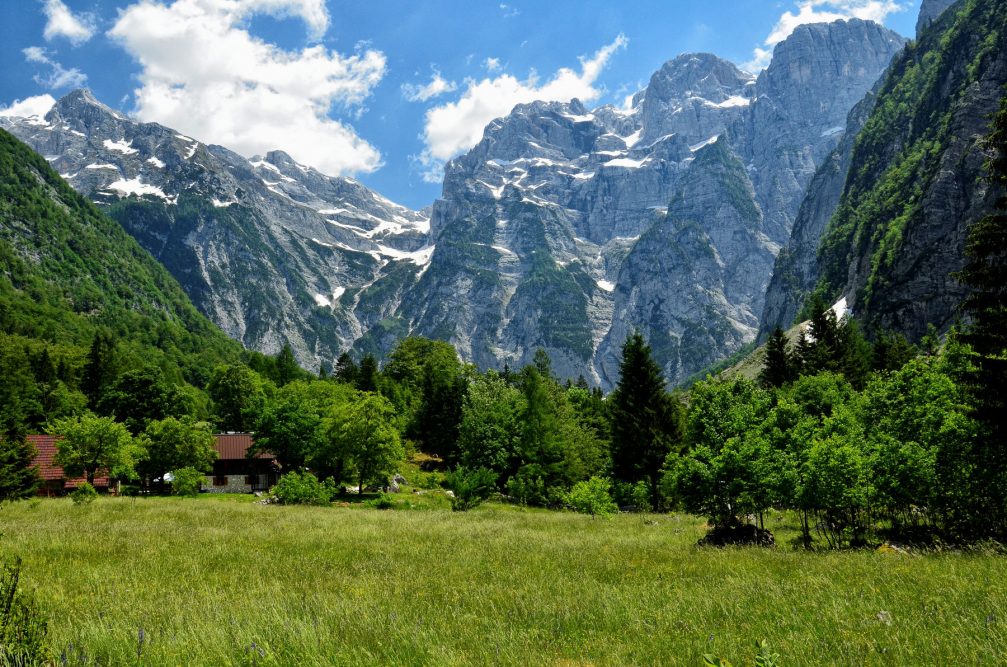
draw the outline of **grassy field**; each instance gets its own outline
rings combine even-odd
[[[621,515],[610,520],[493,505],[462,515],[444,511],[383,511],[354,507],[325,508],[264,506],[240,500],[203,497],[195,500],[102,498],[89,507],[76,507],[68,500],[29,501],[1,507],[3,555],[24,557],[24,578],[50,614],[54,650],[70,654],[69,664],[168,665],[700,665],[702,653],[717,653],[738,665],[751,664],[756,640],[766,639],[784,664],[1007,664],[1007,557],[952,553],[925,555],[867,552],[804,553],[784,544],[795,533],[777,516],[771,523],[781,547],[721,549],[695,547],[704,530],[701,520],[682,515]]]

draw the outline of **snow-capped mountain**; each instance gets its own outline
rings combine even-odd
[[[409,276],[420,272],[430,258],[428,216],[395,204],[353,180],[326,176],[278,151],[248,160],[220,146],[207,145],[155,123],[138,123],[101,104],[87,91],[79,90],[61,99],[43,118],[0,118],[0,124],[47,158],[53,167],[79,191],[104,207],[179,279],[197,306],[229,334],[254,349],[272,353],[290,341],[302,363],[312,368],[346,350],[370,325],[385,306],[376,306],[367,287],[387,274]]]

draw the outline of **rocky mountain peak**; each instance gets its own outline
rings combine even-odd
[[[923,0],[916,26],[916,34],[918,38],[923,30],[939,18],[946,10],[957,2],[957,0]]]
[[[124,116],[97,100],[89,89],[77,89],[60,98],[46,116],[48,122],[53,123],[61,121],[76,130],[87,132],[90,128],[118,120],[125,120]]]

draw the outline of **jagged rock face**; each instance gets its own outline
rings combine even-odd
[[[795,221],[790,239],[777,256],[765,299],[764,309],[760,321],[758,341],[762,343],[776,327],[786,330],[793,325],[806,297],[815,287],[820,277],[817,256],[819,242],[841,198],[857,136],[874,106],[879,85],[854,107],[848,117],[842,140],[818,169],[810,184]]]
[[[737,349],[751,339],[751,332],[757,325],[765,281],[779,247],[763,233],[763,215],[754,200],[754,190],[742,163],[728,150],[726,138],[699,150],[691,168],[683,177],[666,216],[651,226],[634,245],[622,266],[616,288],[613,324],[603,344],[604,356],[599,360],[604,379],[610,384],[618,379],[619,347],[636,326],[644,326],[649,333],[649,341],[656,358],[669,378],[678,381],[719,360],[725,349]]]
[[[963,3],[924,30],[916,46],[895,60],[879,92],[875,108],[857,139],[842,199],[821,243],[818,265],[823,291],[845,296],[868,331],[894,330],[918,340],[931,324],[946,330],[960,314],[957,309],[966,292],[952,277],[964,264],[964,244],[969,226],[990,211],[999,193],[990,188],[983,169],[986,156],[983,141],[1007,83],[1007,50],[995,46],[1007,31],[1007,0]]]
[[[443,195],[433,208],[431,226],[436,248],[429,268],[404,300],[397,320],[364,341],[369,350],[388,338],[388,328],[448,339],[480,366],[527,364],[538,347],[546,349],[561,377],[582,374],[607,388],[616,380],[617,358],[626,333],[640,327],[672,382],[684,379],[754,339],[774,256],[787,237],[803,191],[819,165],[840,140],[849,108],[867,92],[904,40],[883,28],[860,20],[801,29],[779,47],[773,62],[759,79],[709,54],[684,55],[664,65],[637,96],[631,112],[608,107],[588,111],[580,102],[519,104],[510,115],[489,124],[479,145],[447,166]]]
[[[916,34],[918,38],[928,26],[935,21],[950,7],[955,4],[959,0],[923,0],[922,3],[916,26]]]
[[[42,154],[73,187],[102,206],[172,272],[198,307],[230,335],[251,348],[272,354],[289,341],[302,365],[313,368],[339,354],[393,307],[397,289],[385,289],[377,300],[366,287],[378,280],[410,282],[429,256],[427,217],[388,201],[349,179],[332,178],[297,163],[280,151],[250,161],[224,148],[204,144],[159,125],[135,122],[99,103],[88,91],[76,91],[61,99],[44,119],[0,119],[4,127]]]
[[[772,61],[755,82],[755,97],[739,149],[753,174],[753,184],[766,218],[767,233],[780,244],[785,243],[809,183],[817,168],[842,138],[847,114],[873,85],[905,42],[903,38],[875,23],[853,19],[825,24],[802,25],[775,48]]]

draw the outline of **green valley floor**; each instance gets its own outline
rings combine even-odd
[[[699,548],[704,521],[687,515],[621,515],[608,519],[490,504],[464,514],[437,508],[386,511],[356,507],[287,507],[255,504],[247,498],[102,498],[89,506],[76,506],[68,499],[28,501],[0,506],[0,549],[5,557],[23,557],[22,586],[35,592],[50,619],[52,647],[72,664],[167,665],[700,665],[708,652],[742,665],[753,664],[756,642],[765,639],[784,665],[849,664],[1004,664],[1007,660],[1007,557],[979,553],[912,554],[863,551],[809,553],[791,548],[796,528],[782,514],[769,519],[778,541],[777,548]]]

